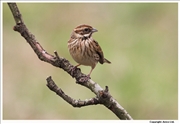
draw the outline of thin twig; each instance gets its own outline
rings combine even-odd
[[[47,80],[47,84],[48,88],[54,92],[62,98],[67,102],[74,107],[82,107],[90,105],[95,105],[100,104],[100,102],[98,98],[94,98],[83,100],[85,101],[80,100],[76,100],[67,95],[63,92],[61,88],[58,88],[58,87],[54,82],[51,77],[51,76],[46,79]]]

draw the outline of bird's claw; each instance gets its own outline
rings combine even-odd
[[[70,73],[73,77],[74,74],[74,71],[78,68],[75,66],[70,69]]]
[[[87,75],[82,77],[79,79],[79,83],[80,82],[84,83],[89,81],[90,78],[91,80],[90,75]]]

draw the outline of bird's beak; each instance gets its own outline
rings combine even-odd
[[[93,28],[92,31],[93,33],[99,31],[97,29]]]

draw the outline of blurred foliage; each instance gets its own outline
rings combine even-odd
[[[36,37],[46,51],[53,54],[54,49],[58,51],[59,55],[69,60],[72,64],[76,65],[69,53],[67,47],[67,42],[73,29],[80,24],[89,24],[99,30],[93,36],[100,44],[104,52],[106,58],[110,60],[112,64],[97,65],[91,76],[94,81],[100,84],[104,88],[107,84],[112,95],[128,112],[135,120],[156,119],[178,119],[178,3],[17,3],[26,25],[29,29]],[[84,100],[84,99],[94,97],[94,94],[88,89],[76,84],[74,79],[70,77],[67,73],[44,62],[40,61],[25,40],[19,33],[13,31],[13,27],[15,22],[8,6],[5,2],[3,5],[3,119],[62,119],[119,119],[110,111],[101,105],[91,106],[79,108],[74,108],[48,89],[46,86],[46,77],[51,75],[56,83],[69,95],[74,98]],[[87,74],[91,67],[81,66],[82,72]]]

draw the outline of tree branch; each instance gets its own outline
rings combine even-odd
[[[119,119],[128,120],[132,120],[132,118],[122,106],[110,95],[107,85],[104,91],[97,83],[90,79],[86,82],[85,83],[84,77],[86,77],[86,75],[82,73],[81,72],[79,68],[76,68],[73,74],[71,74],[71,70],[74,66],[69,63],[69,61],[64,58],[60,57],[56,51],[54,52],[55,56],[52,55],[46,52],[41,45],[37,41],[34,36],[28,29],[24,23],[20,12],[16,4],[17,3],[8,3],[16,23],[16,24],[13,29],[21,34],[22,37],[24,37],[36,54],[40,60],[51,64],[56,67],[62,68],[65,71],[70,75],[76,79],[76,83],[86,87],[96,94],[96,98],[92,98],[88,100],[82,101],[73,99],[67,95],[59,88],[57,86],[54,82],[51,77],[46,78],[48,88],[57,94],[74,107],[80,107],[90,105],[102,104],[112,111]]]
[[[63,89],[58,88],[58,87],[54,82],[51,77],[51,76],[46,79],[47,80],[47,84],[48,88],[64,99],[64,100],[70,104],[74,107],[81,107],[91,105],[95,105],[100,104],[100,102],[98,98],[94,98],[85,100],[86,101],[76,100],[74,99],[65,94],[62,90]]]

